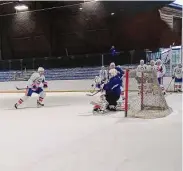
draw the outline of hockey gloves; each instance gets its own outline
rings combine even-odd
[[[48,88],[48,86],[47,82],[44,82],[43,85],[44,88]]]

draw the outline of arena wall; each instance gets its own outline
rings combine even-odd
[[[48,84],[49,88],[45,90],[48,92],[86,92],[90,90],[91,90],[91,85],[93,81],[94,80],[59,80],[55,81],[49,81]],[[16,90],[16,86],[19,87],[26,87],[26,81],[14,81],[10,82],[0,82],[0,93],[14,93],[23,92],[21,91]],[[135,80],[130,80],[130,90],[132,91],[136,91],[137,89],[137,85]],[[165,77],[164,79],[164,83],[165,89],[168,87],[170,82],[172,78],[170,77]],[[168,90],[171,91],[173,91],[173,80]]]

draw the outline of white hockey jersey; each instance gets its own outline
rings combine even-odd
[[[177,66],[174,68],[173,75],[173,76],[179,79],[182,78],[182,66],[181,68]]]
[[[36,85],[38,87],[43,87],[43,83],[45,82],[45,76],[43,75],[41,75],[37,72],[36,72],[32,74],[28,81],[27,87],[28,86],[30,88],[32,88],[33,85]]]
[[[136,75],[137,77],[141,77],[142,76],[142,72],[146,71],[147,69],[147,65],[145,64],[143,65],[138,65],[137,69],[136,70]]]
[[[157,65],[153,65],[152,67],[152,65],[148,65],[147,68],[148,71],[157,71]]]
[[[157,73],[157,78],[160,78],[164,76],[166,72],[166,70],[165,65],[156,65]]]
[[[107,70],[100,70],[99,75],[100,79],[102,80],[106,80],[108,77]]]

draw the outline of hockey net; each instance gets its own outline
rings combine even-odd
[[[171,113],[171,109],[167,104],[166,100],[158,83],[156,72],[153,70],[140,73],[140,77],[138,76],[137,78],[136,74],[136,70],[128,70],[127,68],[125,76],[125,113],[126,117],[132,117],[148,119],[159,118],[164,117],[170,114]]]

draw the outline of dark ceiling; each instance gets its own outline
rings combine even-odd
[[[43,1],[45,2],[37,1],[19,1],[21,2],[0,1],[0,46],[3,59],[19,59],[36,57],[55,56],[65,55],[67,50],[69,55],[103,53],[107,52],[113,44],[120,51],[128,51],[133,49],[137,50],[150,49],[156,49],[160,47],[168,47],[172,42],[176,43],[180,36],[177,38],[173,31],[169,27],[161,18],[158,9],[172,2],[173,1],[89,1],[85,2],[81,1]],[[15,14],[16,12],[14,8],[16,4],[22,4],[22,3],[27,5],[29,7],[29,11]],[[111,15],[111,13],[115,13],[115,15]]]
[[[16,13],[16,10],[14,9],[15,5],[20,4],[24,4],[28,5],[30,11],[35,10],[53,10],[53,9],[58,8],[67,8],[70,10],[78,10],[85,2],[86,6],[88,2],[88,5],[91,1],[45,1],[0,1],[0,16],[4,16],[9,15]],[[115,1],[117,2],[111,1],[102,1],[99,3],[102,3],[104,7],[105,10],[110,12],[117,11],[122,11],[130,13],[131,12],[137,12],[151,9],[160,8],[174,1]],[[52,9],[48,9],[50,8],[54,8]]]

